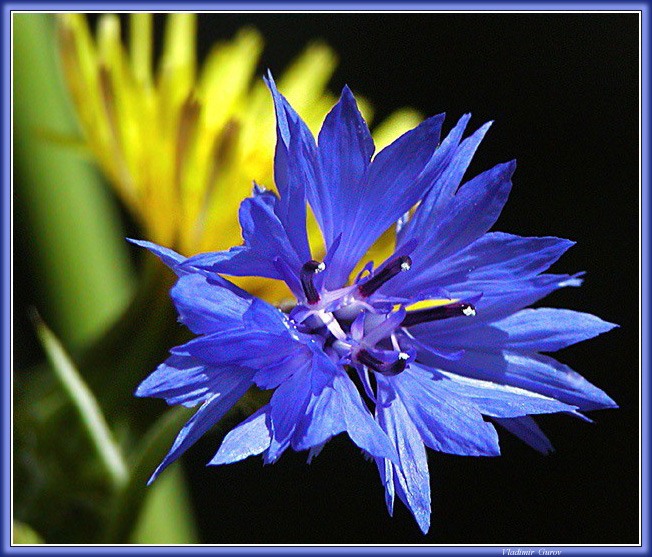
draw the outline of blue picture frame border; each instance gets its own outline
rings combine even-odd
[[[2,193],[0,197],[2,269],[2,292],[0,297],[2,346],[2,378],[0,382],[2,458],[0,462],[2,503],[1,507],[0,553],[21,555],[56,554],[151,555],[202,554],[235,555],[332,555],[358,554],[363,555],[509,555],[506,550],[521,551],[520,555],[650,555],[650,430],[650,347],[648,341],[650,337],[650,173],[650,48],[649,38],[651,6],[649,2],[526,2],[522,1],[428,2],[367,1],[347,2],[317,2],[285,0],[281,1],[221,2],[128,2],[122,1],[100,2],[58,2],[54,1],[26,2],[3,2],[1,14],[2,50]],[[232,545],[176,546],[11,546],[11,479],[10,474],[12,421],[11,417],[12,345],[11,328],[12,250],[12,163],[11,140],[12,129],[11,76],[11,14],[15,11],[119,11],[139,9],[150,11],[277,11],[281,10],[334,11],[583,11],[639,11],[641,15],[641,126],[640,130],[641,148],[639,212],[641,240],[639,245],[641,343],[641,544],[633,546],[495,546],[403,546],[236,546]]]

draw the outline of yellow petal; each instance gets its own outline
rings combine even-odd
[[[130,46],[131,60],[134,76],[137,82],[146,87],[151,87],[152,83],[152,62],[153,40],[153,27],[152,14],[144,13],[133,13],[130,17]]]
[[[163,114],[168,110],[174,110],[187,98],[194,83],[196,63],[196,14],[182,13],[168,15],[163,48],[163,51],[159,68],[158,78]]]
[[[214,46],[206,62],[205,67],[198,86],[199,95],[206,100],[207,109],[204,115],[206,127],[213,128],[222,125],[236,112],[244,108],[243,96],[247,95],[263,46],[262,38],[258,32],[252,29],[244,29],[237,34],[234,40],[227,43],[221,43]]]

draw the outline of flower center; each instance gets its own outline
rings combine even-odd
[[[372,371],[384,375],[396,375],[405,370],[411,360],[416,358],[416,342],[408,330],[412,326],[443,319],[475,315],[475,308],[472,304],[458,300],[441,299],[408,301],[384,296],[377,292],[382,286],[402,273],[410,270],[412,262],[408,255],[398,255],[390,259],[369,276],[357,278],[354,285],[335,290],[319,289],[315,283],[316,275],[326,270],[326,263],[310,260],[303,265],[300,274],[300,280],[305,302],[297,305],[288,315],[299,332],[315,337],[335,362],[355,368],[360,374]]]

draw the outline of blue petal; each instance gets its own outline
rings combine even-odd
[[[437,157],[442,168],[436,176],[435,182],[403,230],[400,238],[399,245],[416,237],[428,237],[433,229],[445,215],[450,205],[453,201],[462,179],[480,143],[491,125],[491,122],[487,123],[460,144],[461,137],[470,119],[470,113],[462,117],[437,150]]]
[[[351,381],[343,372],[334,377],[333,387],[339,398],[337,407],[332,410],[341,412],[341,418],[345,424],[347,433],[356,445],[374,457],[387,458],[398,463],[398,456],[395,448],[385,433],[374,420],[362,401],[358,392]]]
[[[396,452],[386,435],[373,419],[349,378],[319,349],[314,352],[311,360],[295,367],[294,374],[277,388],[270,403],[270,425],[273,432],[271,444],[265,456],[266,462],[274,462],[290,444],[296,450],[303,450],[323,444],[334,435],[346,430],[353,441],[361,448],[374,456],[397,460]],[[315,379],[317,375],[322,375],[324,379]]]
[[[495,418],[494,421],[511,433],[519,438],[537,451],[545,454],[549,454],[554,451],[552,444],[530,415],[514,418]]]
[[[412,513],[424,534],[428,532],[430,524],[431,503],[428,464],[424,444],[417,429],[399,396],[394,396],[392,401],[388,405],[380,404],[377,409],[377,415],[379,423],[396,447],[399,458],[398,464],[392,465],[393,470],[392,479],[396,492]],[[387,491],[387,502],[391,496],[391,491]],[[379,386],[384,379],[380,378]]]
[[[394,471],[394,466],[391,461],[384,459],[380,459],[376,458],[375,461],[378,468],[381,481],[385,489],[385,501],[389,516],[393,517],[394,502],[395,496]]]
[[[308,197],[324,236],[328,250],[343,227],[343,223],[351,222],[355,215],[363,179],[375,149],[371,135],[349,88],[345,86],[339,101],[328,114],[325,119],[318,138],[320,160],[323,179],[321,183],[313,182],[308,191]]]
[[[395,460],[397,456],[395,451],[386,435],[374,421],[348,376],[320,350],[315,350],[313,358],[310,399],[295,433],[292,445],[295,450],[302,450],[322,445],[332,437],[344,431],[348,432],[350,438],[362,449],[373,455],[387,457]]]
[[[303,415],[297,426],[293,441],[293,449],[298,450],[306,450],[312,447],[320,446],[339,433],[345,431],[346,425],[342,417],[340,409],[341,405],[339,396],[332,387],[325,387],[318,395],[312,394]]]
[[[292,268],[287,262],[279,257],[274,259],[274,264],[279,274],[279,278],[284,281],[290,290],[295,296],[297,299],[301,299],[305,296],[299,275],[297,272],[296,268]],[[318,290],[319,292],[319,287],[316,286]]]
[[[182,276],[171,290],[171,295],[179,314],[179,320],[196,334],[204,334],[242,326],[244,313],[250,308],[252,302],[251,296],[243,292],[245,298],[229,289],[207,281],[206,277],[196,273]]]
[[[272,432],[272,440],[265,458],[265,463],[271,463],[276,461],[285,449],[289,447],[299,421],[305,411],[309,401],[311,391],[310,386],[310,377],[311,361],[307,361],[302,368],[296,369],[293,375],[276,389],[270,403],[270,420]]]
[[[209,398],[183,427],[176,438],[169,452],[150,478],[147,484],[151,484],[166,467],[177,459],[214,425],[221,419],[224,415],[239,399],[246,391],[250,385],[253,371],[249,370],[235,370],[230,370],[228,380],[220,392]]]
[[[258,276],[282,280],[284,278],[275,262],[279,257],[298,273],[305,260],[298,256],[288,236],[285,228],[273,210],[278,202],[265,193],[246,199],[241,203],[239,215],[245,245],[232,248],[226,252],[217,252],[201,254],[187,259],[182,265],[183,268],[193,267],[234,276]]]
[[[461,187],[450,204],[448,210],[428,237],[428,240],[421,243],[415,252],[413,260],[419,261],[422,254],[430,254],[442,259],[462,249],[480,237],[494,224],[501,212],[511,189],[511,177],[516,167],[515,160],[497,166],[475,177]]]
[[[422,381],[415,371],[419,367],[412,363],[409,368],[399,375],[391,378],[391,384],[401,398],[411,418],[418,430],[425,444],[432,449],[451,454],[479,456],[496,456],[500,454],[497,435],[492,425],[484,421],[477,408],[460,397],[451,397],[451,393],[438,388],[439,381]]]
[[[544,308],[537,309],[526,309],[516,313],[494,324],[496,328],[505,331],[508,335],[506,347],[514,350],[525,351],[544,351],[551,352],[594,337],[611,330],[618,325],[606,322],[591,314],[562,309]]]
[[[552,352],[612,330],[616,325],[604,321],[594,315],[562,309],[539,308],[537,309],[524,309],[501,320],[490,324],[470,329],[457,330],[450,334],[441,334],[437,336],[437,344],[451,348],[460,347],[497,352],[503,349],[527,352]]]
[[[298,115],[284,98],[278,91],[274,79],[269,69],[263,79],[268,88],[269,88],[273,98],[275,111],[276,121],[277,140],[281,142],[288,148],[291,140],[291,134],[288,121],[288,118],[299,119]]]
[[[377,154],[370,165],[365,179],[359,189],[352,185],[345,198],[339,199],[337,203],[349,205],[356,218],[337,223],[340,227],[333,232],[334,236],[342,234],[341,246],[334,258],[333,265],[336,271],[328,275],[326,286],[330,288],[340,287],[346,282],[352,270],[358,261],[381,234],[391,226],[408,210],[417,203],[431,185],[431,181],[424,171],[436,148],[444,116],[438,115],[425,121],[416,128],[408,132]]]
[[[271,203],[266,195],[257,195],[244,200],[240,207],[239,216],[245,244],[253,250],[263,258],[273,262],[276,257],[280,257],[297,270],[309,257],[309,252],[298,256],[287,234],[292,229],[281,221],[275,212],[276,207],[282,202],[277,200]],[[305,218],[304,217],[303,227],[305,233]]]
[[[446,115],[440,114],[427,119],[412,130],[405,133],[377,154],[370,165],[368,180],[368,190],[364,192],[366,196],[373,192],[382,194],[387,198],[400,198],[413,187],[410,183],[421,175],[426,165],[430,162],[439,142],[441,127]],[[376,201],[375,206],[370,205],[365,213],[373,212],[372,208],[384,209]],[[396,212],[397,218],[401,216],[404,212]],[[410,207],[415,203],[409,203]]]
[[[169,405],[183,404],[190,407],[202,403],[217,391],[212,389],[211,375],[216,378],[215,369],[209,369],[201,362],[195,359],[181,356],[171,356],[144,380],[135,391],[135,396],[142,397],[155,397],[164,399]]]
[[[472,293],[481,292],[482,296],[476,305],[478,313],[476,322],[491,320],[496,320],[520,310],[538,301],[549,294],[561,288],[581,286],[582,282],[580,275],[562,275],[544,274],[529,279],[504,281],[499,280],[495,281],[469,280],[466,284],[450,285],[450,291],[454,293],[456,297],[468,298],[467,290]],[[471,320],[466,323],[472,325]]]
[[[244,313],[243,320],[244,326],[252,329],[263,330],[272,334],[283,335],[288,334],[288,329],[290,326],[286,317],[281,310],[275,307],[259,298],[253,298],[251,304]]]
[[[248,329],[232,329],[196,338],[183,345],[171,349],[172,354],[192,356],[205,362],[217,365],[239,365],[254,368],[259,368],[273,364],[294,353],[302,350],[303,344],[292,340],[288,335],[271,334],[265,330],[254,330]]]
[[[315,160],[316,150],[312,136],[309,141],[303,141],[301,137],[294,133],[288,150],[281,144],[277,143],[274,168],[275,183],[281,194],[278,204],[275,208],[275,212],[285,229],[291,243],[301,260],[305,261],[310,259],[310,251],[308,243],[306,225],[306,183],[314,183],[317,179],[318,171]]]
[[[410,328],[410,332],[424,345],[436,348],[442,339],[457,335],[466,330],[476,329],[480,326],[497,321],[530,305],[558,289],[569,286],[580,286],[581,280],[577,276],[544,274],[531,278],[520,280],[473,281],[445,286],[450,297],[466,300],[482,294],[475,304],[476,315],[472,317],[464,316],[422,324]]]
[[[227,464],[243,460],[247,457],[260,454],[269,447],[271,440],[271,432],[269,426],[269,405],[266,405],[253,414],[228,433],[225,437],[219,449],[213,458],[208,464],[213,465]]]
[[[436,388],[450,392],[451,397],[458,397],[473,404],[484,415],[492,417],[509,418],[532,414],[568,412],[574,412],[576,407],[565,404],[557,400],[515,387],[497,384],[489,381],[483,381],[441,371],[435,375],[435,382],[438,374],[444,375],[436,384]],[[433,375],[422,375],[420,380],[424,382],[428,380],[432,381]]]
[[[316,167],[317,150],[313,136],[306,125],[278,91],[270,72],[265,80],[272,94],[277,121],[277,138],[274,169],[275,182],[281,197],[276,208],[276,213],[286,229],[289,240],[302,261],[308,261],[310,257],[306,228],[306,187],[310,188],[318,178],[319,172]]]
[[[446,259],[445,265],[440,265],[447,270],[441,277],[447,277],[447,282],[452,283],[467,279],[476,280],[493,280],[531,277],[545,271],[563,255],[576,242],[554,237],[524,237],[498,232],[486,234],[458,253]]]
[[[288,379],[297,372],[310,368],[310,373],[306,380],[310,387],[313,394],[319,394],[325,386],[330,384],[333,376],[339,371],[317,343],[311,341],[304,345],[297,345],[290,355],[259,370],[253,379],[261,389],[270,389],[275,388]]]
[[[582,411],[616,407],[616,403],[603,392],[567,366],[549,357],[538,354],[523,354],[507,351],[495,353],[467,350],[459,360],[453,361],[426,355],[426,364],[436,368],[444,369],[460,375],[504,385],[510,385],[549,397],[578,408]]]
[[[444,285],[465,284],[471,281],[493,281],[531,278],[548,269],[574,243],[568,240],[551,237],[521,237],[493,231],[484,235],[461,251],[441,260],[436,253],[422,253],[414,257],[411,271],[404,276],[401,281],[389,282],[382,292],[394,294],[412,293],[416,291],[426,290],[434,285]]]
[[[302,450],[323,445],[332,437],[346,430],[350,421],[346,421],[344,406],[350,402],[341,395],[342,388],[336,388],[334,384],[336,382],[349,380],[321,349],[311,346],[313,354],[311,379],[310,377],[311,394],[303,416],[297,426],[292,445],[295,450]]]
[[[448,205],[445,213],[439,216],[435,222],[422,225],[423,230],[414,229],[414,234],[421,233],[419,244],[411,255],[412,267],[408,275],[402,281],[392,281],[383,289],[383,293],[398,295],[403,293],[413,295],[420,290],[436,287],[448,287],[454,280],[463,281],[465,275],[448,277],[448,268],[443,262],[474,242],[483,235],[496,221],[507,199],[511,186],[511,177],[515,168],[515,161],[492,168],[463,185]],[[414,239],[412,234],[402,235],[402,244]],[[504,256],[505,252],[500,249],[500,254]]]
[[[264,390],[277,388],[282,383],[286,381],[294,374],[297,369],[305,365],[309,355],[299,352],[290,355],[281,360],[263,368],[259,369],[254,377],[254,381],[258,387]]]
[[[180,268],[191,266],[200,269],[209,270],[213,272],[221,272],[233,276],[256,276],[280,280],[284,279],[283,278],[272,261],[262,256],[254,250],[246,246],[235,246],[227,251],[202,253],[191,257],[187,259],[187,263]]]

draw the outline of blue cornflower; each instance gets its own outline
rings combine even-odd
[[[616,406],[613,400],[569,368],[540,352],[551,352],[614,328],[593,315],[558,309],[523,309],[560,287],[580,285],[580,276],[543,273],[574,243],[554,237],[528,238],[487,230],[495,223],[510,191],[515,162],[498,165],[459,186],[489,123],[463,139],[470,116],[464,115],[440,144],[443,115],[430,118],[374,156],[373,140],[348,87],[325,120],[317,141],[268,76],[276,112],[275,180],[279,196],[255,184],[253,196],[243,201],[239,213],[244,243],[226,252],[200,254],[186,259],[172,251],[147,242],[135,242],[153,251],[180,276],[171,293],[182,322],[198,337],[171,350],[171,357],[139,386],[136,395],[162,397],[169,403],[200,407],[181,431],[152,480],[222,417],[251,386],[274,390],[270,402],[228,433],[210,464],[227,464],[261,453],[266,463],[275,462],[286,449],[309,450],[309,461],[331,437],[344,432],[377,462],[391,515],[396,494],[406,504],[425,533],[430,523],[430,485],[425,447],[457,455],[492,456],[500,453],[494,422],[501,425],[542,453],[553,449],[530,415],[563,412],[582,417],[579,412]],[[236,287],[220,275],[265,277],[285,281],[298,300],[294,307],[282,311]],[[396,253],[375,268],[370,261],[352,281],[348,280],[357,264],[380,235],[396,225]],[[313,260],[306,233],[307,201],[324,235],[325,260]]]

